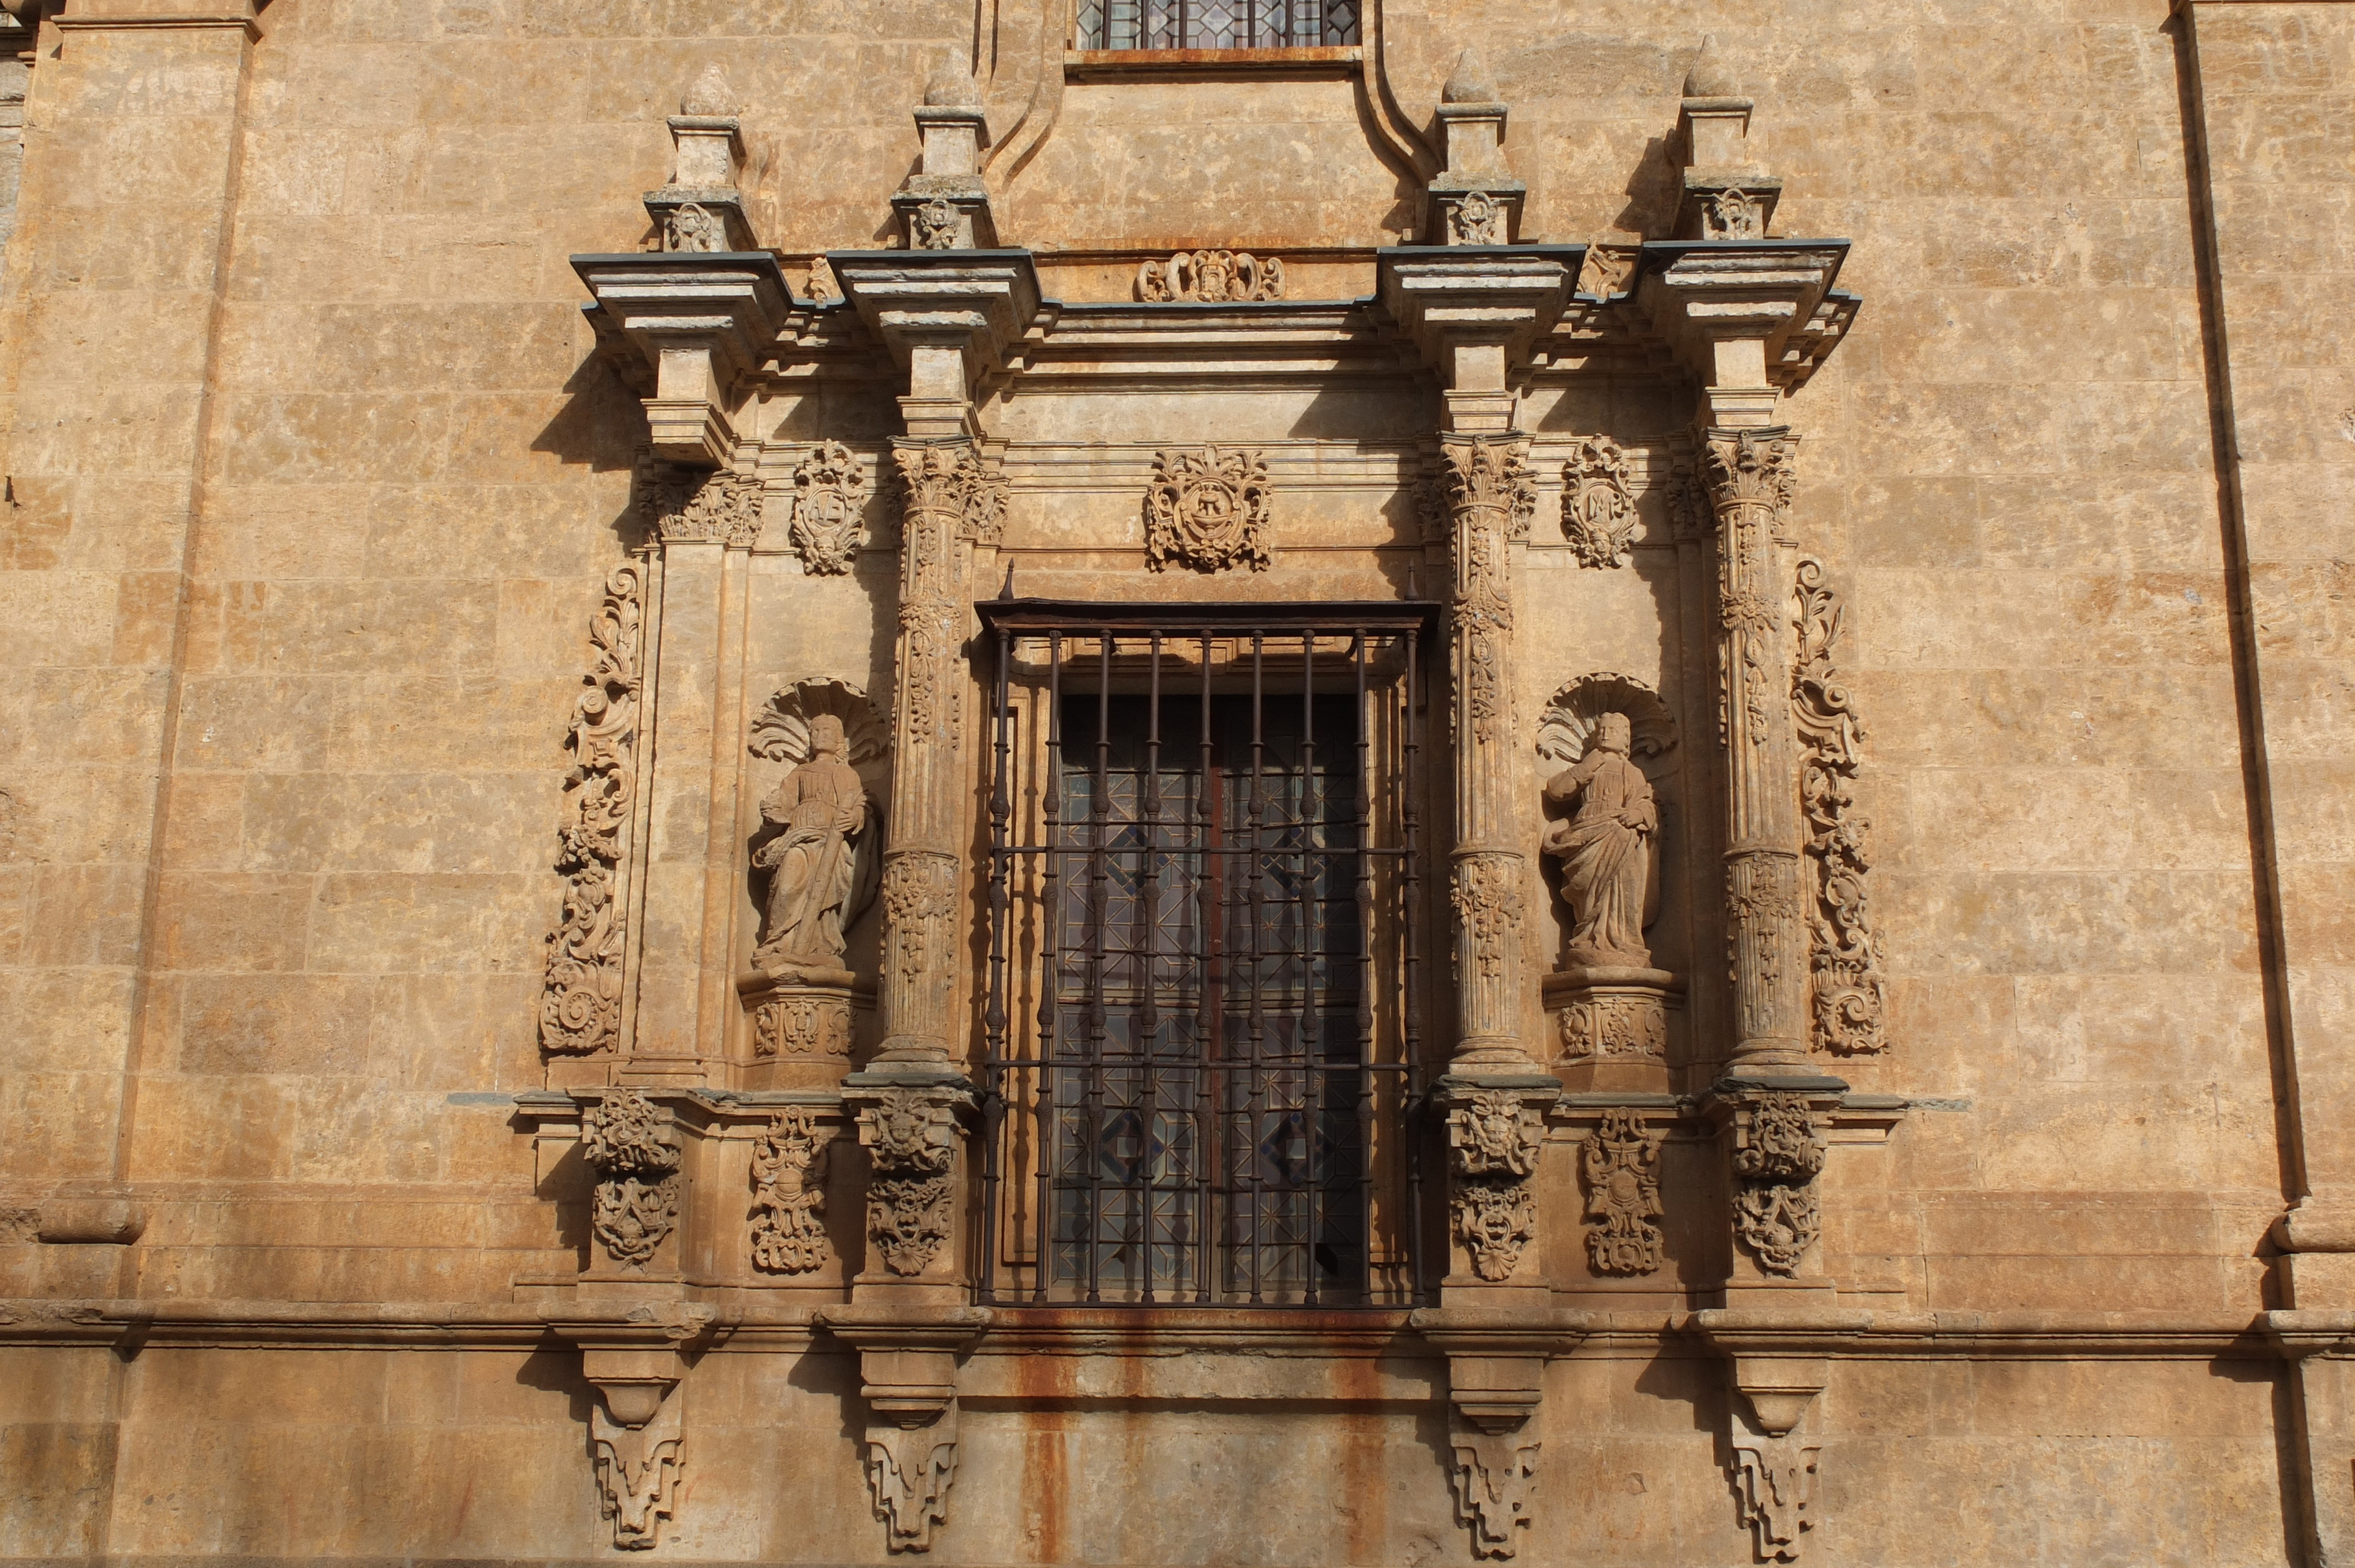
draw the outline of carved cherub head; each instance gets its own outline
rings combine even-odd
[[[1632,726],[1627,715],[1615,712],[1605,712],[1597,716],[1592,745],[1594,749],[1625,757],[1630,754],[1632,747]]]
[[[810,719],[810,743],[815,756],[840,758],[846,748],[845,730],[841,718],[830,714],[820,714]]]

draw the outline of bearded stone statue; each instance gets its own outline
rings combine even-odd
[[[1649,782],[1631,759],[1632,730],[1627,715],[1611,711],[1598,716],[1588,751],[1575,765],[1555,775],[1544,787],[1547,802],[1571,810],[1567,818],[1549,823],[1540,847],[1561,861],[1561,895],[1574,919],[1564,957],[1572,968],[1648,968],[1651,957],[1641,934],[1654,881],[1658,811]]]

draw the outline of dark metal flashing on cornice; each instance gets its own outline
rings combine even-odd
[[[814,309],[815,302],[794,295],[776,253],[767,250],[711,252],[647,251],[615,253],[576,253],[568,258],[574,270],[587,282],[591,271],[604,274],[686,275],[714,272],[742,271],[756,273],[777,288],[795,309]]]
[[[1098,602],[1038,599],[998,599],[975,601],[975,609],[986,629],[1014,632],[1179,630],[1225,632],[1346,628],[1369,630],[1435,629],[1444,606],[1430,600],[1300,602],[1296,601],[1170,601]]]
[[[1837,282],[1839,269],[1853,243],[1845,238],[1801,238],[1775,237],[1758,239],[1704,240],[1646,240],[1638,247],[1636,265],[1622,291],[1632,293],[1638,280],[1689,255],[1770,256],[1829,251],[1837,256],[1830,272],[1825,277],[1824,285],[1828,291]]]

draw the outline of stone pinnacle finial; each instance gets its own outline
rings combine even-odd
[[[687,116],[705,117],[727,116],[736,112],[737,106],[732,90],[720,66],[716,62],[708,66],[690,86],[681,101],[681,113]]]
[[[1461,54],[1450,76],[1443,86],[1442,101],[1447,103],[1494,102],[1498,101],[1498,92],[1476,48],[1468,47]]]
[[[1689,98],[1732,97],[1740,95],[1739,89],[1727,73],[1716,48],[1716,36],[1712,33],[1704,35],[1700,50],[1689,70],[1682,95]]]
[[[982,101],[979,87],[973,76],[960,69],[954,60],[945,63],[929,78],[924,87],[923,105],[932,108],[979,108]]]

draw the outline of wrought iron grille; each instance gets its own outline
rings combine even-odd
[[[1356,45],[1360,42],[1360,0],[1082,0],[1078,12],[1078,48],[1092,50],[1231,49]]]
[[[1116,607],[996,600],[980,607],[996,654],[990,717],[989,946],[985,1000],[983,1299],[995,1302],[1202,1303],[1321,1306],[1405,1304],[1418,1298],[1420,953],[1417,779],[1421,668],[1432,619],[1425,605]]]

